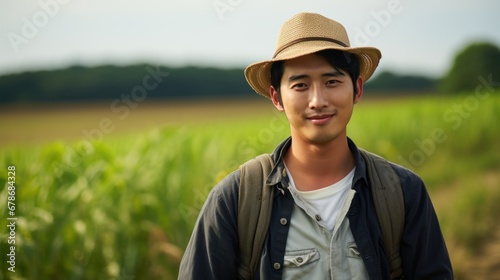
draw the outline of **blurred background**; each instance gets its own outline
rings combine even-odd
[[[16,272],[10,272],[7,255],[0,266],[0,279],[175,279],[179,261],[200,208],[210,188],[225,175],[246,160],[260,153],[269,152],[288,134],[286,120],[275,112],[269,102],[255,94],[245,81],[243,70],[248,64],[272,58],[279,27],[297,12],[316,12],[340,22],[346,27],[352,46],[374,46],[382,51],[382,60],[374,76],[365,86],[364,100],[351,122],[349,134],[359,145],[418,172],[427,184],[443,227],[458,279],[500,279],[500,233],[497,201],[500,197],[500,135],[496,123],[500,117],[500,19],[500,2],[494,0],[462,1],[399,0],[313,1],[214,0],[166,1],[116,1],[40,0],[36,1],[4,1],[0,3],[0,100],[0,206],[10,198],[7,169],[14,165],[16,169]],[[7,252],[9,231],[1,230],[1,252]],[[1,206],[2,223],[6,223],[8,208]]]
[[[140,63],[148,63],[172,66],[183,66],[187,65],[242,68],[250,63],[272,57],[277,33],[283,22],[294,14],[303,11],[318,12],[337,20],[345,26],[350,36],[352,45],[371,45],[380,48],[384,56],[379,70],[390,70],[408,74],[423,74],[429,76],[442,76],[448,69],[455,53],[472,41],[487,40],[495,44],[500,44],[497,13],[500,4],[494,0],[464,1],[445,0],[438,2],[401,0],[373,1],[332,1],[327,3],[320,1],[299,2],[292,5],[286,1],[273,2],[236,0],[146,1],[105,1],[46,0],[22,2],[6,1],[1,4],[1,61],[0,72],[6,74],[31,70],[52,70],[77,65],[89,67],[110,64],[121,66]]]
[[[478,75],[488,76],[498,64],[498,46],[500,42],[497,12],[500,4],[493,0],[469,1],[442,1],[438,2],[401,0],[361,1],[311,1],[291,4],[285,1],[206,0],[178,1],[107,1],[41,0],[23,2],[7,1],[0,4],[0,46],[0,104],[5,119],[14,111],[23,115],[7,122],[14,123],[31,114],[37,115],[45,109],[55,114],[70,107],[40,106],[57,103],[72,102],[71,110],[76,110],[75,105],[91,102],[93,106],[84,106],[83,111],[92,108],[127,120],[127,127],[116,121],[114,132],[129,131],[128,127],[153,127],[169,120],[147,117],[134,122],[140,110],[129,111],[160,100],[183,100],[223,98],[256,98],[241,72],[248,64],[270,58],[273,54],[278,31],[282,23],[296,13],[303,11],[318,12],[341,22],[346,28],[353,46],[369,45],[379,48],[383,55],[379,68],[366,87],[368,97],[393,94],[398,95],[440,91],[456,92],[475,88]],[[64,129],[65,133],[51,130],[56,124],[50,119],[36,123],[25,132],[16,127],[16,133],[3,133],[0,145],[55,139],[72,139],[81,136],[82,127]],[[149,89],[134,87],[142,86],[150,72],[156,73]],[[454,63],[457,55],[477,44],[461,62]],[[94,120],[79,125],[96,126]],[[29,110],[33,105],[40,111]],[[52,127],[43,127],[50,122]]]

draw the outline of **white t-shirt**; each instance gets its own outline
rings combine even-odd
[[[330,231],[333,230],[337,219],[348,192],[351,188],[355,171],[355,167],[351,172],[335,184],[317,190],[309,191],[299,191],[297,190],[292,177],[288,169],[286,169],[288,175],[290,179],[290,183],[291,187],[296,189],[301,198],[314,209],[315,209],[327,226]]]

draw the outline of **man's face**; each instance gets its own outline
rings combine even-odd
[[[285,112],[291,127],[291,134],[294,139],[308,142],[314,144],[325,144],[339,137],[346,137],[346,127],[352,114],[354,104],[358,102],[362,94],[362,78],[357,79],[358,92],[354,95],[353,83],[348,73],[337,70],[322,57],[312,54],[286,61],[280,86],[281,96],[281,103],[277,92],[272,86],[270,91],[273,102],[277,109]]]

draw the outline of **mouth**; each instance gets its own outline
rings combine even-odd
[[[335,114],[324,114],[320,115],[313,115],[306,118],[312,123],[316,125],[323,125],[327,123],[333,118]]]

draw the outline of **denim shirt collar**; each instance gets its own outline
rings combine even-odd
[[[267,176],[266,185],[272,186],[277,185],[284,179],[286,178],[286,171],[283,159],[285,152],[290,148],[293,138],[289,137],[279,144],[271,155],[275,163],[276,163],[268,177]],[[361,155],[357,147],[352,140],[348,137],[347,139],[349,148],[354,156],[356,169],[353,180],[353,188],[359,180],[365,180],[365,186],[369,185],[368,184],[368,179],[365,161]]]

